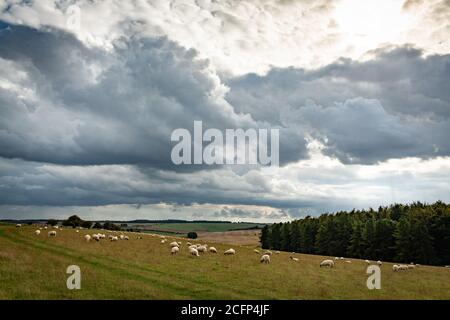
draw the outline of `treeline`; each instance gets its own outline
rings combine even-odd
[[[439,201],[433,204],[425,204],[418,202],[408,205],[397,204],[386,207],[379,207],[377,211],[372,209],[364,210],[341,211],[334,214],[323,214],[318,217],[310,217],[285,223],[278,223],[266,226],[262,229],[261,242],[263,248],[296,252],[300,253],[350,257],[373,260],[392,261],[407,263],[411,262],[424,264],[441,265],[450,265],[450,205]]]
[[[82,219],[76,215],[72,215],[66,220],[62,221],[63,226],[75,228],[80,227],[88,229],[93,228],[97,229],[114,230],[121,230],[120,226],[111,222],[104,222],[103,224],[99,222],[94,223],[90,221],[86,221]],[[46,224],[55,225],[58,223],[57,220],[49,220]]]

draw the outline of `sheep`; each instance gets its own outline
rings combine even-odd
[[[187,242],[186,244],[188,247],[192,245],[190,242]]]
[[[254,252],[258,254],[260,254],[260,251],[258,249],[254,249]]]
[[[48,236],[56,236],[56,231],[50,231],[49,233],[48,231]]]
[[[274,253],[279,254],[280,254],[280,251],[277,251]]]
[[[161,243],[163,244],[167,241],[164,239],[160,241],[162,242]]]
[[[44,229],[47,230],[49,228],[46,226],[44,226]]]
[[[260,259],[260,263],[262,263],[269,264],[270,262],[270,255],[265,254],[263,255],[262,255]]]
[[[399,266],[400,265],[394,264],[392,268],[394,272],[400,271],[399,270]]]
[[[182,242],[177,242],[180,247],[182,244]]]
[[[35,230],[35,233],[36,235],[40,235],[41,231],[39,230]]]
[[[112,236],[111,239],[111,241],[117,241],[120,239],[116,236]]]
[[[91,236],[87,234],[87,235],[84,236],[85,240],[88,242],[91,240]]]
[[[265,254],[272,255],[272,252],[269,250],[267,250],[263,253]]]
[[[299,261],[299,259],[294,257],[290,256],[290,259],[293,261]]]
[[[93,234],[92,236],[92,240],[93,239],[97,241],[101,240],[100,239],[99,235],[97,234]]]
[[[406,265],[399,265],[398,268],[398,270],[408,270],[408,266]]]
[[[224,252],[224,255],[235,255],[236,253],[234,249],[232,248],[229,249]]]
[[[177,247],[180,245],[178,243],[174,241],[175,242],[171,242],[170,245],[172,247]]]
[[[123,240],[124,239],[124,235],[122,234],[119,236],[120,240]]]
[[[189,247],[189,253],[194,256],[199,256],[199,252],[195,248],[191,247],[190,249]]]
[[[344,262],[351,264],[352,262],[353,261],[347,260]]]
[[[196,250],[200,253],[201,251],[202,253],[207,251],[207,247],[205,246],[200,246],[196,248],[198,249]]]
[[[335,257],[334,260],[339,260],[339,257]]]
[[[382,264],[382,263],[379,259],[377,262],[377,265],[381,266]]]
[[[195,245],[191,245],[187,248],[192,249],[190,248],[197,249],[197,246]]]
[[[128,236],[124,236],[124,240],[129,240],[129,237]]]
[[[19,228],[23,225],[20,224],[16,224],[16,227]]]
[[[320,267],[325,266],[332,268],[334,267],[334,261],[329,259],[325,260],[324,260],[320,263]]]
[[[344,257],[340,257],[340,260],[344,260]]]
[[[76,230],[76,233],[79,233],[79,230]]]
[[[175,246],[171,248],[171,254],[173,255],[178,253],[179,251],[179,247]]]
[[[210,247],[209,250],[209,252],[213,253],[217,253],[217,249],[214,247]]]
[[[407,268],[410,269],[415,269],[415,266],[413,265],[407,265]]]
[[[369,260],[365,260],[365,263],[369,265],[370,263],[370,261]]]

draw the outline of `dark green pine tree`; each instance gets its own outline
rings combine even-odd
[[[260,240],[262,248],[267,249],[271,247],[271,234],[270,236],[271,231],[269,226],[267,225],[265,225],[262,229],[261,231]]]
[[[354,257],[357,258],[362,258],[364,254],[363,233],[363,224],[360,220],[356,220],[353,224],[352,227],[352,231],[350,241],[348,248],[348,256]]]
[[[395,232],[394,231],[396,254],[396,260],[403,262],[407,262],[411,261],[412,256],[412,233],[410,221],[408,217],[404,215],[397,224]]]

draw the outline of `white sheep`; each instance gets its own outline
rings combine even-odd
[[[20,224],[16,224],[16,227],[19,228],[23,225]]]
[[[48,236],[56,236],[56,231],[50,231],[49,233],[48,231]]]
[[[120,239],[116,236],[112,236],[111,239],[111,241],[117,241]]]
[[[410,269],[415,269],[415,265],[408,265],[407,268]]]
[[[254,249],[254,252],[258,254],[260,254],[260,251],[258,249]]]
[[[398,270],[408,270],[408,266],[406,265],[399,265],[398,268]]]
[[[369,260],[365,260],[366,265],[367,264],[370,264],[370,261]]]
[[[194,256],[199,256],[199,253],[197,249],[192,247],[189,248],[189,253]]]
[[[332,268],[334,267],[334,261],[329,259],[325,260],[324,260],[320,263],[320,267],[325,266]]]
[[[334,260],[339,260],[339,257],[335,257]]]
[[[293,261],[299,261],[299,259],[294,257],[290,256],[290,259]]]
[[[122,234],[120,235],[119,236],[120,240],[123,240],[124,239],[124,235]]]
[[[47,230],[49,228],[46,226],[44,226],[44,229]]]
[[[87,235],[84,236],[84,238],[88,243],[91,239],[91,236],[87,234]]]
[[[164,239],[160,241],[162,242],[161,243],[163,244],[167,241]]]
[[[344,262],[351,264],[352,262],[353,261],[347,260]]]
[[[379,259],[377,262],[377,265],[381,266],[382,264],[382,263]]]
[[[277,251],[274,253],[279,254],[280,254],[280,251]]]
[[[234,249],[232,248],[229,249],[224,252],[225,255],[235,255],[236,253]]]
[[[394,264],[392,268],[394,272],[397,272],[399,269],[399,265],[395,264]]]
[[[213,253],[217,253],[217,249],[214,247],[210,247],[209,250],[209,252]]]
[[[201,251],[202,253],[207,251],[207,247],[203,245],[198,247],[197,246],[197,250],[200,254]]]
[[[265,254],[272,255],[272,252],[269,250],[267,250],[263,253]]]
[[[177,242],[180,247],[182,244],[182,242]]]
[[[79,230],[76,230],[76,233],[79,233]]]
[[[260,261],[261,263],[265,263],[266,264],[270,263],[270,255],[265,254],[261,256]]]
[[[35,230],[35,233],[36,235],[40,235],[41,231],[39,230]]]
[[[179,251],[179,247],[175,246],[171,248],[171,254],[173,255],[178,253]]]
[[[188,247],[192,245],[190,242],[187,242],[186,244]]]
[[[101,240],[100,239],[100,236],[97,234],[93,234],[92,236],[92,240],[93,239],[97,241]]]
[[[124,240],[129,240],[129,237],[128,236],[124,236]]]
[[[178,243],[174,241],[175,242],[171,242],[170,245],[172,247],[177,247],[180,245]]]
[[[340,257],[340,260],[344,260],[344,257]]]

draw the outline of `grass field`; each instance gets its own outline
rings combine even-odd
[[[202,232],[223,232],[235,230],[241,230],[246,229],[253,228],[257,226],[264,226],[254,223],[235,223],[223,222],[215,223],[189,222],[184,223],[160,223],[138,224],[134,225],[147,229],[164,231],[169,231],[186,233],[191,231]],[[133,224],[129,224],[129,226],[133,226]]]
[[[142,234],[143,239],[137,239],[137,234],[129,234],[130,240],[111,242],[107,240],[87,243],[82,237],[87,231],[83,230],[77,233],[72,229],[58,230],[55,238],[49,238],[45,232],[38,236],[34,234],[35,227],[26,226],[20,228],[2,224],[0,228],[0,299],[450,299],[450,269],[438,267],[421,266],[414,270],[393,273],[391,263],[383,263],[382,268],[381,290],[368,290],[366,286],[366,264],[362,261],[353,259],[351,264],[338,262],[334,269],[319,268],[319,263],[325,257],[309,255],[295,254],[299,259],[297,263],[289,259],[290,253],[273,254],[271,264],[265,265],[259,263],[259,255],[253,252],[254,246],[234,246],[237,252],[236,256],[225,256],[221,253],[231,245],[214,244],[220,254],[205,254],[197,258],[189,256],[185,246],[177,256],[171,256],[168,243],[162,245],[160,237]],[[81,269],[81,290],[68,290],[66,286],[66,268],[70,265],[78,265]]]

